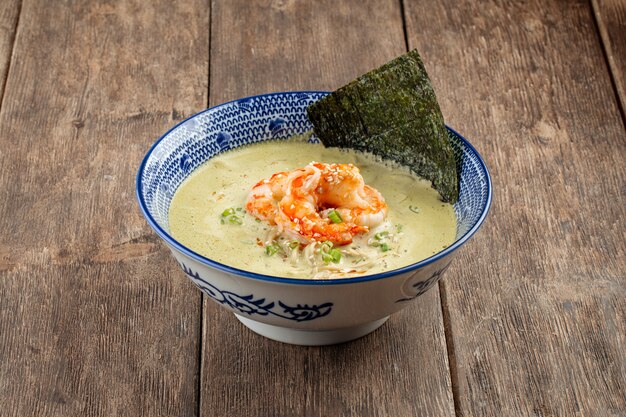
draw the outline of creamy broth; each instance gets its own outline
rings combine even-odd
[[[218,262],[240,269],[268,275],[302,278],[337,278],[378,273],[406,266],[431,256],[454,242],[456,230],[456,218],[452,205],[443,203],[427,181],[410,174],[403,168],[380,161],[368,154],[325,147],[321,145],[297,142],[264,142],[235,149],[213,158],[193,172],[179,187],[171,203],[169,211],[169,227],[174,238],[194,251]],[[358,167],[367,184],[379,190],[384,197],[389,209],[386,222],[369,233],[358,235],[350,245],[337,247],[345,254],[338,263],[313,265],[302,256],[279,253],[268,255],[262,246],[275,231],[268,223],[257,220],[243,210],[249,190],[260,180],[280,171],[286,171],[305,166],[312,161],[324,162],[351,163]],[[241,224],[223,221],[222,213],[229,209],[235,209]],[[385,250],[381,250],[381,240],[385,245]]]

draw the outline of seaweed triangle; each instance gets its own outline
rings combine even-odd
[[[459,177],[453,150],[435,93],[418,51],[413,50],[361,76],[327,96],[307,107],[307,114],[317,136],[325,146],[347,148],[369,152],[407,167],[416,174],[432,182],[433,186],[439,193],[443,201],[454,203],[459,199]]]

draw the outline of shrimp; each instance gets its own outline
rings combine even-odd
[[[322,206],[339,208],[338,211],[342,217],[347,216],[347,220],[352,221],[359,225],[371,228],[381,224],[385,219],[387,212],[387,206],[383,197],[378,190],[365,184],[358,168],[352,164],[317,164],[319,169],[324,169],[322,185],[318,189]]]
[[[387,206],[382,195],[375,189],[366,185],[357,167],[351,164],[326,164],[313,162],[305,167],[286,173],[275,174],[269,179],[263,180],[256,184],[249,194],[246,209],[256,217],[277,225],[280,231],[289,238],[307,244],[316,241],[330,241],[338,245],[350,244],[354,236],[367,231],[383,222],[387,213]],[[336,224],[329,217],[332,211],[337,211],[342,221]]]
[[[274,174],[268,179],[264,179],[255,184],[249,193],[246,205],[246,210],[256,218],[267,221],[272,225],[276,224],[275,219],[278,215],[277,208],[277,203],[284,197],[288,172],[279,172]]]

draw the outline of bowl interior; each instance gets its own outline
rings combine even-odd
[[[137,192],[140,205],[149,222],[161,236],[167,240],[176,241],[169,235],[168,212],[170,203],[176,190],[183,180],[199,166],[216,155],[242,145],[269,140],[279,140],[310,131],[312,127],[306,115],[306,109],[311,103],[328,94],[324,92],[291,92],[269,94],[245,98],[217,106],[195,115],[175,126],[159,139],[148,152],[140,168],[137,179]],[[467,239],[477,228],[483,220],[490,205],[491,191],[489,175],[485,165],[476,151],[463,137],[448,127],[448,133],[452,143],[460,175],[460,198],[454,206],[457,218],[456,242],[449,249]],[[309,141],[318,142],[314,136]]]

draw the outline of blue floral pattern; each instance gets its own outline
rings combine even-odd
[[[403,298],[396,300],[396,303],[405,301],[409,301],[414,299],[428,291],[436,282],[438,282],[442,275],[449,267],[450,263],[439,270],[434,272],[429,278],[423,281],[420,281],[412,285],[416,292],[415,294],[409,297]]]
[[[232,139],[232,135],[226,132],[221,132],[217,135],[216,140],[217,144],[221,152],[222,151],[230,149],[230,143]]]
[[[271,132],[273,137],[275,137],[279,135],[283,132],[284,128],[283,126],[286,122],[286,120],[280,117],[270,121],[269,125],[269,129]]]
[[[308,321],[327,316],[332,310],[333,303],[328,302],[318,305],[298,304],[295,306],[290,306],[278,300],[278,307],[274,301],[268,301],[264,298],[260,298],[256,299],[252,294],[242,296],[229,291],[221,290],[200,277],[198,273],[193,271],[183,263],[179,263],[183,270],[200,289],[211,298],[217,302],[247,315],[255,315],[266,316],[271,315],[298,322]]]
[[[180,159],[179,165],[181,170],[186,174],[190,172],[192,165],[192,161],[191,163],[190,158],[187,154],[183,154]]]

